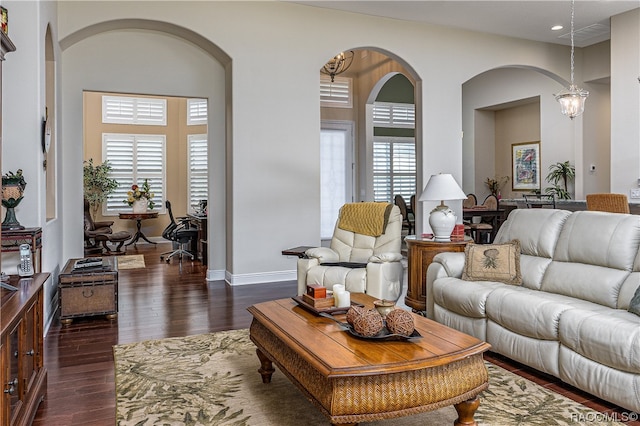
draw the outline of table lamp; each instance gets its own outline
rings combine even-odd
[[[431,176],[418,201],[436,201],[440,200],[441,204],[431,211],[429,218],[429,223],[434,235],[435,241],[450,241],[450,237],[456,223],[456,215],[449,207],[444,204],[444,200],[461,200],[467,197],[451,174],[440,174]]]

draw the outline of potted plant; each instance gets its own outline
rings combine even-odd
[[[501,192],[500,194],[501,187],[509,181],[509,176],[497,176],[494,178],[487,178],[485,182],[486,185],[489,189],[492,195],[497,196],[495,197],[501,198]]]
[[[154,193],[151,192],[148,179],[145,179],[141,187],[136,184],[132,185],[131,190],[127,194],[127,199],[122,201],[132,207],[134,213],[143,213],[147,211],[147,209],[152,210],[156,203],[153,201]]]
[[[15,215],[15,207],[17,207],[23,198],[23,193],[26,186],[26,182],[23,176],[22,169],[19,169],[14,173],[10,171],[2,176],[2,205],[7,209],[5,218],[1,226],[2,230],[24,229],[24,226],[20,225]]]
[[[549,183],[554,186],[545,189],[545,192],[554,196],[559,199],[571,199],[571,195],[568,191],[568,183],[575,178],[575,167],[568,161],[560,162],[553,164],[549,167],[549,173],[545,179]]]
[[[98,165],[94,165],[93,159],[84,162],[83,173],[84,198],[88,201],[94,214],[100,204],[106,201],[109,195],[116,191],[119,185],[117,180],[109,177],[112,168],[108,161]]]

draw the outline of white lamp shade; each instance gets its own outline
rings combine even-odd
[[[419,198],[419,201],[432,201],[455,200],[462,200],[468,197],[467,196],[451,174],[439,174],[435,175],[432,175]]]

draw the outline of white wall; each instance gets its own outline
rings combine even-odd
[[[425,176],[442,171],[452,172],[459,180],[462,176],[462,155],[461,84],[471,77],[489,69],[512,64],[537,67],[554,74],[568,75],[568,51],[566,47],[471,33],[278,2],[139,2],[113,3],[69,2],[60,5],[64,23],[61,36],[69,35],[93,23],[125,18],[154,19],[186,27],[208,39],[229,55],[232,61],[232,137],[228,152],[227,256],[226,261],[227,279],[234,283],[266,281],[293,274],[294,262],[279,255],[282,249],[294,245],[319,243],[319,168],[317,159],[319,138],[318,70],[326,59],[347,48],[370,47],[391,52],[415,70],[420,80],[422,104],[422,164],[421,175]],[[326,32],[326,22],[349,31]],[[566,129],[560,137],[571,138]],[[558,154],[566,157],[569,150]]]
[[[478,161],[483,153],[493,153],[494,140],[491,134],[476,135],[476,127],[473,122],[476,110],[535,97],[540,97],[541,183],[543,187],[547,186],[544,181],[549,165],[568,160],[577,167],[584,162],[576,153],[576,146],[582,146],[581,128],[584,117],[578,117],[572,120],[561,114],[559,106],[553,95],[562,89],[560,84],[539,72],[533,70],[508,68],[492,70],[476,77],[464,84],[463,96],[464,144],[463,166],[465,172],[464,191],[485,194],[484,179],[494,175],[496,168],[494,162],[489,160],[485,162]],[[583,193],[577,190],[582,187],[583,173],[577,173],[575,185],[576,190],[575,199],[584,199]],[[483,126],[484,131],[495,131],[491,127]]]
[[[57,31],[57,2],[11,1],[1,2],[9,11],[9,36],[16,47],[16,51],[7,56],[3,66],[2,94],[3,98],[3,121],[2,174],[22,168],[27,184],[23,200],[16,209],[16,217],[22,225],[28,227],[41,227],[43,231],[42,270],[51,273],[51,278],[44,284],[45,318],[51,320],[56,303],[54,299],[58,273],[65,260],[62,253],[62,222],[58,216],[46,222],[46,195],[45,170],[42,165],[44,157],[41,147],[41,124],[45,115],[46,91],[45,42],[47,25],[50,24],[55,38]],[[5,253],[2,256],[2,271],[15,275],[18,262],[18,252]],[[56,44],[54,54],[57,62],[60,52]],[[57,188],[58,207],[62,191]],[[59,121],[55,127],[59,139],[60,130]],[[56,100],[61,96],[57,91]],[[59,62],[55,66],[59,70]]]
[[[142,30],[123,30],[100,33],[72,45],[65,50],[62,72],[65,97],[63,107],[66,132],[63,143],[66,149],[65,161],[69,165],[64,187],[75,189],[66,193],[70,213],[82,212],[75,204],[83,201],[75,195],[82,190],[82,169],[75,166],[75,161],[82,165],[82,126],[78,119],[82,118],[82,95],[84,90],[174,96],[202,97],[209,99],[210,180],[211,184],[209,212],[211,218],[209,252],[213,255],[208,268],[219,273],[220,277],[224,277],[225,259],[225,230],[223,221],[225,208],[224,198],[225,128],[224,118],[225,104],[224,92],[225,80],[224,69],[220,63],[197,47],[185,41],[161,32]],[[75,234],[75,238],[66,240],[69,256],[82,257],[82,235]],[[73,223],[77,223],[76,214],[70,214],[74,219]]]
[[[193,71],[199,76],[212,72],[212,97],[225,93],[226,187],[224,212],[217,210],[215,227],[226,231],[225,253],[212,253],[215,266],[223,262],[227,279],[234,284],[295,278],[295,262],[280,255],[282,249],[293,246],[319,243],[319,138],[320,116],[318,89],[318,70],[334,53],[350,48],[372,48],[389,52],[415,71],[418,108],[417,126],[421,166],[419,180],[441,171],[453,173],[460,182],[463,174],[462,131],[473,133],[473,124],[463,120],[462,83],[488,70],[513,65],[538,68],[549,74],[569,78],[568,47],[564,47],[347,13],[282,2],[228,2],[218,1],[170,2],[114,2],[73,1],[57,3],[59,26],[53,33],[62,44],[62,76],[59,133],[60,215],[64,223],[50,245],[64,241],[64,250],[51,255],[61,259],[46,266],[53,269],[62,259],[82,251],[81,171],[81,143],[82,117],[79,91],[84,88],[99,89],[119,86],[101,50],[113,60],[156,61],[157,40],[123,28],[114,33],[88,37],[85,30],[94,24],[114,25],[130,18],[163,32],[169,25],[201,36],[229,57],[223,86],[212,59],[196,58],[195,51],[177,40],[168,41],[163,55],[167,74],[176,73],[175,63],[182,53],[172,51],[181,46],[188,60],[207,68]],[[3,145],[3,162],[12,166],[21,157],[38,158],[38,129],[45,97],[40,87],[44,78],[43,55],[44,29],[42,13],[54,2],[37,3],[23,1],[11,2],[11,33],[21,53],[15,52],[5,66],[5,111],[11,118],[2,123],[12,140]],[[621,156],[627,155],[630,144],[635,144],[633,172],[637,176],[639,159],[637,118],[640,108],[627,82],[614,87],[613,80],[626,76],[626,65],[638,76],[638,43],[636,15],[612,21],[622,26],[623,34],[614,29],[612,45],[612,99],[624,98],[622,106],[631,108],[635,122],[616,119],[611,132],[626,141]],[[558,113],[555,100],[541,97],[543,140],[583,140],[580,118],[571,122]],[[159,85],[180,95],[194,95],[191,70],[183,70],[190,78],[168,81],[165,74],[149,76],[142,87],[132,87],[143,78],[134,76],[121,77],[135,92],[158,89]],[[488,99],[475,99],[476,105],[488,105],[515,96],[524,96],[532,90],[516,87],[506,95],[487,90]],[[558,158],[568,158],[577,147],[561,143],[554,149]],[[26,197],[25,209],[44,210],[44,202]],[[532,91],[542,95],[557,92],[560,86],[542,88]],[[150,43],[133,50],[129,44],[144,38]],[[427,227],[426,217],[418,218],[418,233]],[[43,223],[42,212],[34,215],[34,223]],[[32,213],[19,216],[20,220],[32,220]],[[327,22],[342,31],[327,31]],[[16,105],[16,112],[8,112],[10,103]],[[636,37],[629,47],[626,37]],[[179,31],[170,37],[183,38]],[[36,188],[43,183],[34,179]]]
[[[611,186],[611,192],[616,192],[629,194],[629,189],[639,188],[640,168],[640,86],[638,79],[640,75],[640,8],[611,18],[612,27],[611,34]],[[640,199],[633,199],[629,201],[639,203]]]

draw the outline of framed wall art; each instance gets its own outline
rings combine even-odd
[[[540,182],[540,142],[528,142],[512,144],[512,190],[540,190],[541,187]]]

